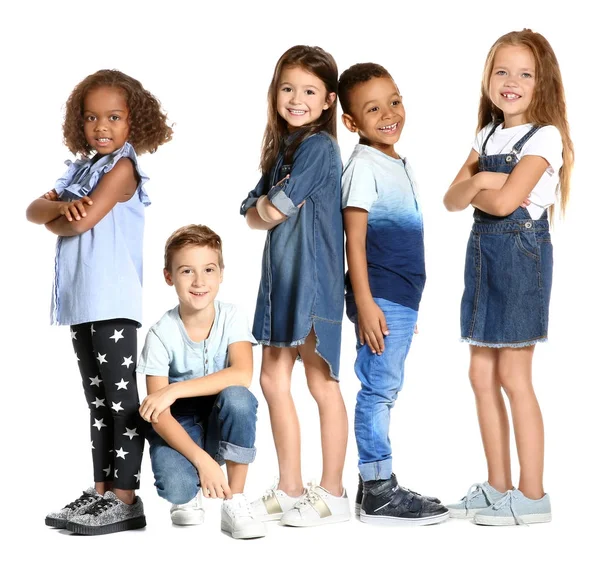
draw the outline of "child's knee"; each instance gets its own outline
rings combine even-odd
[[[218,400],[222,413],[237,417],[244,418],[252,417],[256,415],[258,404],[256,397],[252,394],[250,390],[245,387],[239,386],[234,386],[223,389],[219,394]]]

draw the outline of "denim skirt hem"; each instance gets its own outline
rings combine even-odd
[[[548,341],[547,337],[542,337],[520,342],[510,343],[502,342],[504,343],[490,343],[477,340],[467,337],[462,337],[459,341],[475,346],[493,348],[499,349],[502,348],[521,348],[530,346],[534,345],[538,343],[544,343]]]

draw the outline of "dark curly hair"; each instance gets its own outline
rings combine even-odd
[[[338,96],[343,112],[350,115],[350,93],[353,88],[358,85],[366,82],[374,78],[392,78],[388,71],[383,66],[373,63],[358,63],[345,70],[340,77],[338,88]]]
[[[162,112],[160,102],[135,79],[117,70],[104,69],[88,76],[75,87],[67,101],[63,129],[64,143],[73,154],[80,154],[88,156],[93,150],[87,142],[84,134],[83,111],[85,95],[92,89],[105,86],[118,88],[124,93],[129,111],[129,132],[128,141],[134,148],[138,154],[149,152],[155,152],[159,146],[171,140],[173,131],[171,126],[167,125],[167,115]]]

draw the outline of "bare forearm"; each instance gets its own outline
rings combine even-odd
[[[469,206],[480,190],[479,189],[475,175],[470,178],[466,179],[451,186],[446,193],[443,201],[445,206],[448,211],[454,212],[463,210]]]
[[[185,381],[174,383],[169,386],[169,390],[172,390],[177,399],[218,394],[227,387],[238,386],[249,387],[252,379],[252,371],[242,367],[231,366],[209,375]]]
[[[473,206],[489,214],[496,216],[506,216],[515,210],[518,205],[513,208],[509,208],[508,202],[503,194],[501,190],[496,190],[489,189],[480,191],[473,199],[471,203]]]
[[[45,224],[56,219],[61,216],[60,209],[63,203],[59,201],[54,201],[48,200],[43,197],[40,197],[32,202],[26,210],[26,216],[27,220],[36,224]]]
[[[77,221],[68,221],[64,216],[60,216],[49,222],[45,223],[45,226],[48,230],[56,235],[68,237],[73,236],[79,235],[82,231],[78,227],[79,225]]]
[[[355,300],[357,305],[372,300],[372,294],[370,288],[368,277],[368,272],[365,243],[348,236],[346,247],[347,251],[349,275]]]
[[[166,410],[159,418],[157,422],[152,424],[153,429],[168,443],[168,445],[180,453],[196,467],[203,463],[209,455],[195,443],[189,435],[176,419]]]
[[[267,222],[260,216],[256,207],[254,207],[249,209],[246,213],[246,221],[248,225],[251,229],[260,230],[269,230],[280,224],[284,222],[287,218]]]

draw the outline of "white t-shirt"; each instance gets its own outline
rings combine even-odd
[[[544,126],[528,139],[517,158],[518,161],[527,155],[541,156],[550,164],[531,192],[530,200],[531,204],[526,208],[533,219],[539,219],[544,210],[556,202],[556,193],[559,182],[559,171],[562,166],[562,140],[559,130],[554,126]],[[532,128],[532,124],[525,124],[509,128],[504,128],[502,123],[494,132],[486,144],[486,155],[510,153],[514,145]],[[493,128],[491,123],[477,134],[472,147],[477,153],[481,153],[482,144]]]

